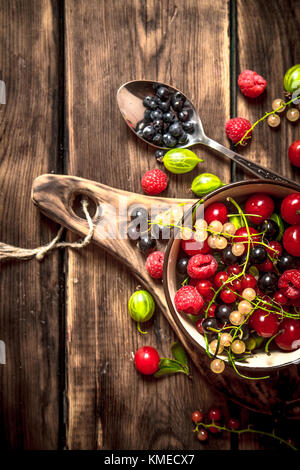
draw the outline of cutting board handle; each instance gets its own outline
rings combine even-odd
[[[135,207],[145,207],[150,215],[154,208],[165,210],[171,207],[176,207],[184,202],[186,208],[190,208],[196,201],[191,199],[179,199],[148,196],[129,192],[109,187],[100,183],[73,176],[45,174],[34,180],[32,191],[32,200],[46,216],[81,236],[86,236],[89,230],[88,221],[76,211],[76,200],[87,198],[89,202],[89,208],[92,209],[93,220],[95,227],[93,241],[125,264],[138,279],[154,296],[158,305],[170,321],[171,316],[167,314],[168,309],[161,281],[152,279],[148,274],[145,268],[145,255],[138,250],[135,242],[127,239],[127,227],[130,220],[129,212]]]

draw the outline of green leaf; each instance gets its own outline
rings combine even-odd
[[[153,375],[158,378],[166,375],[170,375],[176,373],[185,373],[187,376],[187,371],[178,362],[171,359],[164,358],[160,360],[159,370]]]
[[[181,344],[178,342],[174,342],[171,346],[171,352],[175,360],[179,362],[181,364],[187,367],[188,367],[188,365],[187,356],[185,351]]]

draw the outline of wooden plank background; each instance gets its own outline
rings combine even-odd
[[[141,192],[140,177],[147,169],[158,167],[153,150],[137,140],[126,126],[117,108],[116,91],[122,83],[139,77],[167,82],[185,91],[201,114],[207,135],[228,146],[223,126],[230,116],[240,115],[254,121],[271,108],[272,99],[282,95],[282,80],[285,70],[300,59],[299,7],[297,0],[264,1],[154,0],[75,0],[27,0],[7,2],[0,0],[1,39],[1,77],[7,85],[7,105],[1,105],[0,188],[0,240],[21,246],[36,246],[52,239],[58,227],[39,214],[30,201],[31,181],[41,173],[49,172],[73,174],[131,191]],[[36,261],[1,264],[0,289],[0,338],[6,342],[8,363],[0,368],[0,445],[6,448],[45,449],[231,449],[276,448],[277,444],[267,439],[245,436],[240,441],[227,435],[210,439],[208,444],[200,444],[193,435],[190,415],[194,409],[220,405],[227,417],[231,414],[240,416],[243,424],[253,423],[269,431],[275,422],[238,407],[206,384],[192,365],[193,381],[179,375],[157,381],[144,379],[137,374],[132,363],[132,352],[148,342],[166,356],[175,337],[164,317],[157,311],[147,338],[137,335],[135,324],[128,318],[127,301],[138,284],[128,271],[100,250],[91,246],[82,251],[51,254],[41,264]],[[299,126],[292,126],[284,118],[279,132],[272,130],[265,124],[256,129],[252,144],[241,152],[257,161],[299,181],[299,175],[288,165],[286,154],[289,143],[299,137]],[[255,69],[268,80],[268,93],[252,103],[240,94],[236,85],[238,73],[245,68]],[[216,173],[226,182],[247,177],[223,159],[199,147],[194,150],[206,160],[200,170]],[[182,176],[171,175],[166,197],[188,197],[188,190],[197,170]],[[296,424],[281,423],[280,433],[287,433],[297,441]]]

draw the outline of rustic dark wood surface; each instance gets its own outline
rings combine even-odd
[[[2,47],[0,77],[7,85],[7,105],[1,105],[0,189],[0,240],[21,246],[36,246],[51,239],[58,228],[38,212],[30,201],[31,183],[37,175],[48,172],[72,174],[130,191],[141,192],[140,177],[147,169],[157,167],[153,150],[137,140],[124,123],[116,105],[115,92],[123,82],[137,78],[155,79],[168,82],[185,91],[200,111],[207,134],[225,145],[229,145],[224,133],[224,123],[230,116],[241,115],[254,121],[270,108],[271,101],[282,94],[282,77],[288,67],[299,61],[299,6],[296,1],[253,1],[190,1],[95,0],[37,1],[6,2],[0,2],[1,40]],[[157,381],[144,379],[137,374],[132,363],[132,353],[143,344],[153,344],[165,357],[175,336],[171,328],[158,310],[147,337],[137,335],[135,324],[128,318],[127,301],[138,284],[129,271],[96,247],[91,246],[79,252],[69,251],[64,254],[52,254],[40,264],[36,261],[1,264],[0,291],[0,338],[6,342],[8,364],[0,366],[0,445],[6,448],[45,449],[65,448],[70,449],[229,449],[238,447],[237,440],[225,434],[202,445],[195,438],[189,416],[195,408],[208,409],[212,404],[221,406],[226,416],[233,414],[240,416],[243,424],[254,423],[257,427],[270,430],[274,424],[273,420],[238,407],[206,383],[192,365],[193,381],[179,375]],[[252,144],[242,152],[258,162],[299,180],[299,175],[291,170],[286,155],[289,142],[299,137],[299,128],[283,120],[280,131],[273,131],[265,124],[256,129]],[[254,68],[268,80],[268,93],[254,104],[245,99],[236,88],[237,74],[244,68]],[[246,177],[221,158],[198,147],[194,150],[206,160],[200,170],[216,173],[225,181]],[[171,175],[166,197],[189,197],[187,190],[196,173],[181,176]],[[277,448],[277,444],[267,439],[245,436],[238,441],[240,449]],[[297,441],[296,423],[280,422],[280,434],[292,436]]]

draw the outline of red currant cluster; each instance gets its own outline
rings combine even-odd
[[[204,442],[208,440],[210,434],[217,435],[223,432],[228,432],[240,435],[246,433],[250,433],[264,436],[271,438],[293,450],[299,450],[295,447],[295,443],[290,439],[286,440],[278,436],[274,432],[271,432],[255,429],[249,424],[247,428],[241,429],[239,420],[235,417],[230,417],[225,423],[224,420],[222,411],[218,408],[213,408],[208,411],[207,415],[202,412],[197,410],[192,413],[192,421],[195,425],[194,430],[199,441]]]
[[[194,411],[192,414],[192,420],[195,425],[195,431],[197,435],[198,440],[202,442],[207,441],[209,436],[209,432],[212,434],[217,434],[222,432],[222,428],[229,431],[234,430],[238,430],[240,426],[239,420],[233,417],[230,418],[226,426],[221,425],[221,420],[223,416],[222,411],[218,408],[213,408],[208,411],[207,416],[201,411]]]
[[[177,267],[178,277],[186,276],[175,296],[174,301],[177,311],[195,318],[195,327],[206,339],[208,356],[212,358],[211,370],[216,373],[221,373],[226,365],[219,355],[226,354],[229,361],[233,366],[235,360],[245,360],[264,344],[266,353],[273,338],[279,348],[286,351],[292,351],[300,347],[300,314],[298,310],[300,303],[300,193],[289,195],[281,201],[276,201],[265,193],[253,195],[246,200],[243,211],[234,199],[228,198],[228,203],[214,203],[205,209],[204,218],[196,220],[189,238],[184,231]],[[228,210],[233,206],[238,210],[235,214],[229,214]],[[279,209],[280,214],[275,212],[276,203]]]

